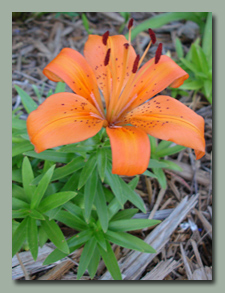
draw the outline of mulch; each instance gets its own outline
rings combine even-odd
[[[205,119],[206,154],[200,161],[195,161],[192,150],[186,149],[177,155],[168,157],[183,168],[182,172],[165,170],[167,181],[167,190],[162,190],[156,179],[142,176],[135,191],[143,198],[148,212],[147,216],[166,219],[171,212],[175,210],[186,196],[189,200],[198,194],[197,203],[174,230],[169,239],[160,251],[148,264],[139,279],[145,278],[149,272],[156,272],[154,278],[161,276],[161,280],[195,280],[212,279],[212,107],[202,95],[190,91],[188,96],[178,96],[179,100],[195,111]],[[84,45],[88,37],[88,33],[85,29],[80,15],[71,16],[63,14],[45,13],[38,17],[28,13],[21,22],[21,16],[13,18],[12,29],[12,110],[23,104],[13,85],[18,85],[36,101],[38,100],[33,88],[34,84],[42,94],[42,99],[45,98],[50,89],[55,90],[55,83],[48,80],[42,73],[43,68],[65,47],[70,47],[82,53]],[[199,35],[199,30],[196,24],[179,21],[164,26],[155,30],[158,42],[162,42],[164,46],[164,54],[169,52],[172,57],[176,59],[175,42],[175,37],[179,36],[184,45],[184,49],[187,53],[191,44]],[[120,13],[86,13],[90,30],[92,34],[102,35],[105,31],[109,30],[111,35],[118,34],[124,21]],[[76,279],[77,265],[80,253],[78,253],[51,274],[52,267],[29,275],[31,279],[48,279],[50,274],[51,279],[71,280]],[[149,37],[147,32],[141,32],[132,43],[137,53],[142,54],[148,42]],[[158,13],[131,13],[135,26]],[[131,251],[113,245],[114,250],[118,259],[126,259]],[[147,237],[152,230],[134,231],[135,235],[143,239]],[[105,272],[105,265],[101,262],[95,280],[101,279]],[[153,47],[145,57],[146,61],[154,56],[155,48]],[[65,235],[70,235],[73,231],[62,225],[62,229]],[[26,119],[27,115],[25,111],[21,119]],[[89,280],[88,273],[82,279]],[[127,33],[126,25],[121,32]],[[127,182],[132,178],[122,177]],[[129,201],[124,207],[131,207]],[[147,215],[138,214],[141,219]],[[25,279],[21,275],[16,279]],[[168,88],[165,93],[170,95]],[[71,91],[67,86],[66,90]]]

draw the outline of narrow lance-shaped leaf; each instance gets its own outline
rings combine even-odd
[[[79,267],[78,265],[77,279],[79,280],[84,273],[87,268],[89,264],[95,249],[97,243],[95,238],[94,237],[90,239],[85,245],[80,258]]]
[[[48,236],[49,238],[58,249],[67,254],[69,254],[69,249],[67,243],[61,230],[54,220],[48,221],[50,220],[46,217],[45,216],[45,221],[42,221],[42,226],[45,232]]]
[[[95,203],[97,212],[101,226],[104,232],[106,232],[108,228],[108,212],[106,203],[105,196],[100,180],[99,180],[97,185],[97,189],[95,199]]]
[[[96,155],[92,155],[85,164],[81,172],[78,186],[78,189],[81,189],[82,186],[85,185],[85,184],[90,176],[91,176],[93,171],[94,171],[96,164]]]
[[[23,186],[26,194],[29,200],[31,200],[32,197],[35,189],[35,187],[30,185],[30,184],[34,178],[33,171],[29,160],[26,156],[23,161],[22,168],[22,176]]]
[[[118,265],[117,260],[113,251],[108,241],[107,242],[107,253],[99,244],[98,247],[99,251],[107,268],[114,280],[122,280],[122,278],[119,266]]]
[[[14,256],[21,248],[26,238],[27,234],[27,227],[28,217],[21,222],[19,226],[13,234],[12,237],[12,256]]]
[[[31,201],[31,208],[34,209],[38,206],[41,201],[42,197],[43,197],[46,190],[50,182],[54,171],[55,165],[53,165],[44,175],[40,182],[39,183],[35,191]]]
[[[81,231],[87,229],[87,224],[82,220],[78,217],[74,215],[69,213],[69,212],[64,211],[60,210],[55,216],[55,219],[63,223],[69,227],[70,227],[79,231]]]
[[[100,260],[100,254],[97,246],[96,246],[90,262],[88,266],[88,272],[91,278],[92,279],[93,279],[96,273]]]
[[[57,193],[50,195],[44,199],[43,199],[38,208],[38,210],[42,213],[44,213],[61,205],[62,205],[71,199],[76,196],[77,193],[73,192],[60,192],[58,193]]]
[[[116,232],[110,231],[108,230],[106,234],[106,239],[118,245],[126,248],[135,250],[140,251],[146,253],[156,253],[155,249],[153,248],[148,244],[139,238],[136,237],[128,233],[122,232]]]
[[[107,153],[105,149],[104,148],[100,148],[98,151],[97,156],[97,164],[99,175],[101,179],[102,183],[104,181],[105,175],[107,164]]]
[[[28,217],[27,234],[27,236],[29,248],[34,260],[36,261],[38,253],[38,232],[37,227],[36,220],[30,217]]]
[[[26,109],[27,113],[29,113],[33,111],[37,108],[37,105],[33,100],[26,92],[16,85],[15,84],[15,88],[20,97],[24,107]]]
[[[97,188],[98,178],[98,174],[96,170],[93,170],[92,174],[91,175],[88,179],[84,187],[84,208],[85,206],[84,214],[86,222],[89,223],[89,219],[91,214],[91,211],[95,196]]]
[[[110,222],[109,226],[109,230],[121,232],[136,230],[137,230],[154,226],[160,223],[160,221],[158,220],[140,219],[128,219],[130,220],[125,219],[123,220],[119,220],[111,222]]]
[[[57,168],[54,172],[51,181],[53,181],[58,180],[67,176],[82,168],[84,166],[84,162],[83,158],[80,157],[73,159],[71,162],[66,165],[62,167]],[[32,181],[32,185],[37,185],[40,181],[44,175],[45,174],[41,174]]]

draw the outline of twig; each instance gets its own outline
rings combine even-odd
[[[25,277],[25,280],[30,280],[30,277],[21,259],[18,252],[17,251],[16,255],[22,269]]]

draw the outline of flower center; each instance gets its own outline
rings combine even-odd
[[[134,101],[137,97],[136,93],[132,98],[131,94],[134,87],[139,80],[146,71],[153,64],[149,64],[138,76],[136,74],[142,63],[151,45],[156,43],[156,37],[154,33],[151,29],[148,30],[150,37],[150,41],[143,54],[141,58],[138,54],[133,62],[133,66],[131,72],[128,72],[128,64],[129,56],[131,45],[131,30],[133,23],[133,19],[131,19],[128,24],[129,34],[129,39],[128,43],[125,43],[123,49],[122,66],[122,71],[118,78],[116,69],[117,63],[116,65],[117,57],[114,61],[114,56],[112,48],[110,47],[109,34],[108,30],[102,37],[102,41],[105,46],[107,46],[107,49],[103,65],[107,67],[107,78],[109,81],[110,88],[109,97],[109,102],[106,106],[106,118],[107,122],[104,122],[104,127],[118,123],[120,117],[124,115],[127,109]],[[156,51],[155,60],[155,65],[159,62],[162,52],[162,44],[160,43]],[[124,83],[125,78],[127,78],[126,83]]]

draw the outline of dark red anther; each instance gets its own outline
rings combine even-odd
[[[129,43],[125,43],[124,46],[127,50],[129,46]]]
[[[156,41],[156,37],[155,34],[153,30],[149,28],[148,31],[152,42],[154,45]]]
[[[106,31],[102,36],[102,41],[104,45],[107,45],[107,40],[109,36],[109,31]]]
[[[133,19],[132,17],[129,21],[128,26],[128,31],[133,25]]]
[[[162,53],[162,44],[161,42],[158,46],[158,47],[155,54],[155,63],[156,65],[159,61]]]
[[[107,51],[104,61],[104,65],[107,66],[109,62],[111,49],[109,48]]]
[[[141,56],[137,55],[133,65],[132,73],[136,73],[137,71],[140,58],[140,57]]]

